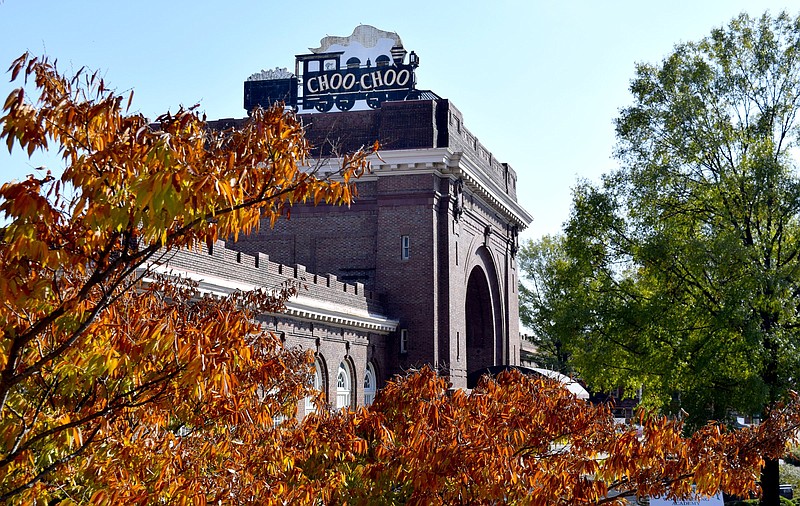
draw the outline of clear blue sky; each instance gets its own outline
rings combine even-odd
[[[677,42],[700,39],[742,11],[757,16],[767,10],[775,14],[783,9],[796,16],[800,8],[788,0],[596,1],[547,0],[472,2],[446,2],[407,0],[402,2],[233,0],[204,2],[138,0],[134,2],[88,1],[0,0],[0,66],[4,69],[25,50],[57,58],[62,69],[86,67],[101,71],[107,83],[119,91],[135,90],[134,108],[150,118],[164,111],[199,102],[210,119],[244,116],[241,84],[253,72],[278,66],[293,69],[294,55],[308,52],[324,35],[349,35],[360,22],[399,33],[407,50],[415,50],[422,60],[417,74],[418,88],[430,89],[453,102],[463,112],[466,125],[497,158],[512,165],[519,175],[519,200],[535,217],[523,239],[558,233],[570,210],[571,190],[578,178],[593,180],[616,166],[611,154],[615,142],[612,122],[620,108],[631,102],[627,88],[637,62],[659,62]],[[9,155],[4,147],[0,152],[0,181],[21,178],[42,162]],[[0,80],[0,98],[4,99],[12,88],[7,78]]]

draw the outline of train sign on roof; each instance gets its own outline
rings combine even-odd
[[[318,48],[310,48],[311,53],[296,55],[295,74],[279,69],[252,74],[245,83],[244,107],[249,111],[258,106],[265,106],[281,101],[303,113],[375,109],[385,100],[402,100],[418,98],[414,72],[419,62],[417,55],[406,51],[399,36],[393,32],[387,32],[368,25],[359,25],[349,37],[329,36],[322,39]]]

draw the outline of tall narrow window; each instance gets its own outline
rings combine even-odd
[[[400,334],[400,353],[407,353],[408,349],[408,333],[407,329],[401,329]]]
[[[312,378],[312,386],[315,390],[325,392],[323,369],[322,363],[318,357],[314,365],[314,374]],[[311,396],[305,398],[305,414],[316,412],[316,407],[312,400]]]
[[[351,407],[352,389],[351,385],[352,385],[350,369],[346,362],[341,362],[338,369],[337,376],[337,408],[347,408]]]
[[[368,406],[372,404],[374,400],[377,388],[376,387],[377,385],[376,376],[373,365],[370,363],[368,363],[365,373],[364,380],[364,405]]]
[[[404,234],[401,238],[401,260],[408,260],[410,257],[410,237]]]

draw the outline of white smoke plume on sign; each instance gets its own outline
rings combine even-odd
[[[386,43],[381,39],[389,39],[391,42],[390,48],[393,46],[402,46],[402,42],[397,33],[393,32],[384,31],[369,25],[358,25],[350,36],[345,37],[337,36],[327,36],[320,40],[320,47],[316,48],[308,48],[311,52],[316,54],[334,51],[340,51],[339,47],[346,47],[354,43],[360,44],[363,48],[368,49],[376,47],[379,43],[382,45]]]

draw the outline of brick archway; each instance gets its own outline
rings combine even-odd
[[[480,369],[501,364],[505,361],[503,322],[501,295],[495,268],[490,253],[485,247],[480,246],[475,254],[475,261],[471,267],[466,281],[465,304],[466,369],[467,373]]]
[[[494,317],[488,283],[485,274],[481,268],[476,266],[472,270],[467,283],[466,301],[465,302],[467,367],[469,371],[485,368],[494,365]]]

